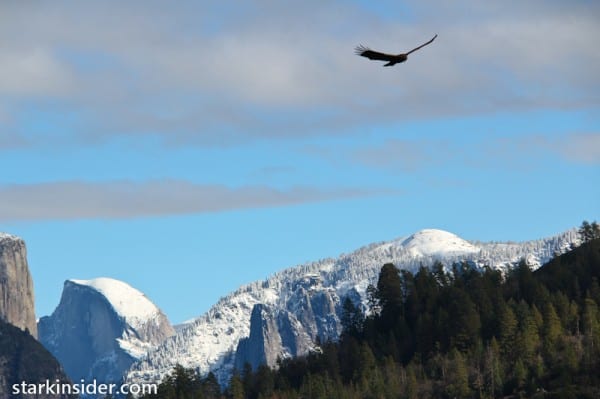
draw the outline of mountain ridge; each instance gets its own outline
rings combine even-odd
[[[395,263],[399,268],[414,271],[423,265],[429,266],[439,260],[448,268],[455,262],[468,261],[476,267],[490,266],[504,271],[524,257],[534,270],[557,253],[563,253],[580,240],[575,229],[547,238],[516,243],[488,243],[470,242],[444,230],[425,229],[405,238],[371,244],[336,258],[328,258],[287,268],[265,279],[246,284],[221,299],[205,313],[186,325],[178,327],[178,332],[133,364],[127,375],[127,381],[156,381],[168,373],[176,363],[199,370],[202,375],[213,370],[222,382],[226,381],[237,362],[236,353],[242,340],[251,338],[251,316],[256,305],[266,305],[255,316],[256,322],[264,324],[281,337],[267,337],[270,342],[277,342],[280,347],[272,349],[277,353],[264,354],[266,359],[294,356],[302,353],[292,353],[294,348],[307,348],[303,340],[284,346],[282,337],[291,335],[324,340],[337,338],[341,328],[339,321],[341,297],[349,296],[366,306],[366,290],[369,283],[373,283],[383,263]],[[416,250],[418,241],[427,243],[428,247]],[[248,353],[253,353],[245,343],[244,350]],[[333,308],[333,315],[322,313]],[[285,323],[274,321],[286,319]],[[264,310],[270,308],[271,315]]]

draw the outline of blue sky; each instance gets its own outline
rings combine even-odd
[[[347,252],[369,243],[408,235],[422,228],[441,228],[473,240],[529,240],[552,235],[600,216],[600,53],[592,48],[600,36],[600,6],[590,1],[502,1],[480,2],[461,0],[452,3],[424,2],[307,1],[299,2],[240,2],[224,7],[220,1],[180,2],[167,8],[162,2],[4,3],[0,4],[0,182],[0,230],[25,238],[35,285],[37,315],[47,315],[58,305],[64,279],[107,276],[120,279],[143,291],[176,323],[199,315],[238,285],[264,278],[285,267]],[[353,54],[354,45],[362,44],[387,52],[405,52],[437,35],[436,41],[391,69]]]

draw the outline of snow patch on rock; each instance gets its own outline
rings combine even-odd
[[[115,279],[103,277],[86,280],[78,280],[74,279],[68,280],[73,283],[92,288],[97,291],[105,297],[118,315],[124,318],[128,324],[135,328],[146,322],[148,320],[158,315],[160,311],[142,292],[121,281]]]

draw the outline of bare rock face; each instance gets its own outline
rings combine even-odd
[[[253,307],[251,318],[250,336],[239,341],[236,356],[236,365],[239,370],[242,370],[244,363],[248,362],[255,370],[262,364],[273,364],[277,361],[277,356],[281,354],[282,342],[278,329],[276,317],[273,317],[272,310],[262,304],[258,304]]]
[[[246,363],[250,364],[254,370],[263,363],[271,367],[276,367],[278,359],[305,355],[315,347],[315,342],[323,342],[336,339],[342,329],[338,319],[341,314],[340,300],[334,290],[324,288],[319,275],[307,275],[290,285],[291,294],[283,310],[262,304],[254,305],[250,320],[250,332],[249,337],[240,339],[235,354],[235,367],[241,371]]]
[[[120,381],[125,370],[150,349],[175,333],[166,316],[142,293],[121,281],[105,278],[91,280],[69,280],[65,283],[60,303],[51,316],[42,317],[39,322],[40,342],[60,361],[69,377],[75,381],[96,379],[98,382],[111,383]]]
[[[28,268],[26,248],[24,241],[18,237],[3,233],[0,233],[0,318],[5,321],[23,330],[28,330],[31,335],[37,338],[37,329],[34,306],[34,295],[32,279]]]

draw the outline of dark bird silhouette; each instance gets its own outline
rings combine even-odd
[[[410,54],[433,42],[437,36],[437,33],[432,39],[425,43],[413,49],[406,53],[398,54],[387,54],[372,50],[370,48],[360,45],[355,48],[355,54],[374,60],[386,61],[388,62],[382,66],[392,66],[398,63],[405,62]]]

